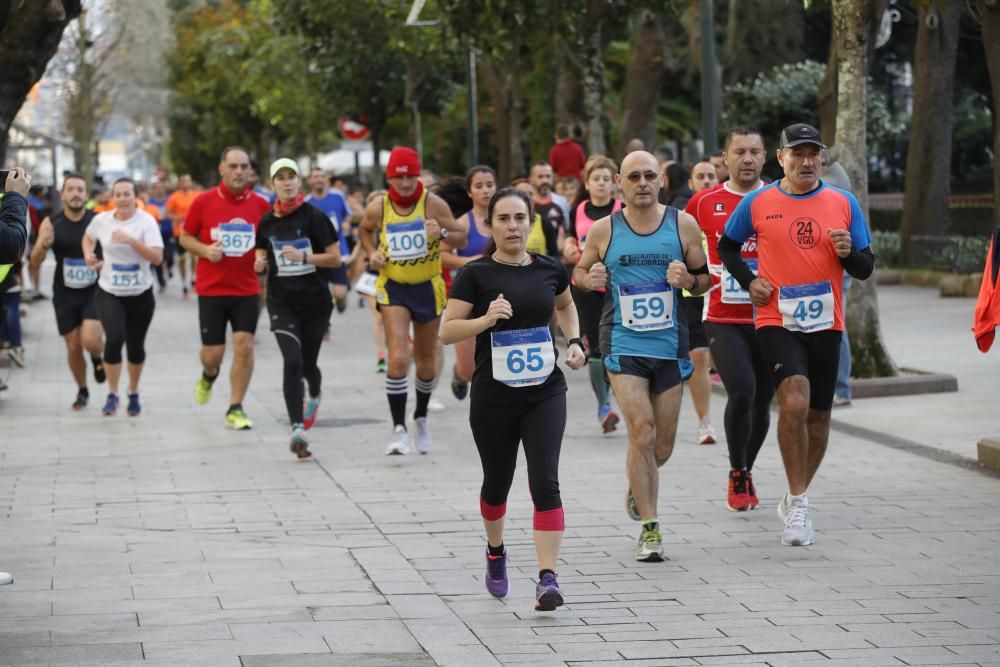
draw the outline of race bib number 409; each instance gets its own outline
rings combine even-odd
[[[92,269],[86,266],[85,260],[81,259],[64,258],[63,263],[63,282],[65,287],[73,289],[81,289],[89,287],[95,283],[97,279],[97,273]]]
[[[544,326],[533,328],[495,332],[491,333],[492,358],[493,375],[494,379],[509,386],[516,387],[532,386],[544,383],[555,367],[555,355],[549,327]]]

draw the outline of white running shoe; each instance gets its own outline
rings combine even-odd
[[[432,394],[429,400],[427,408],[428,412],[435,413],[439,413],[445,411],[446,407],[444,403],[439,400]]]
[[[420,454],[424,455],[430,453],[431,449],[432,441],[427,420],[427,417],[421,418],[414,418],[414,424],[416,432],[414,438],[416,447]]]
[[[4,572],[0,572],[0,585],[7,585],[12,584],[14,580],[12,575]]]
[[[410,450],[409,443],[409,435],[403,425],[396,425],[393,431],[393,438],[390,442],[386,450],[386,455],[404,455],[408,454]]]
[[[715,444],[716,440],[714,428],[709,420],[705,419],[700,422],[698,429],[697,443],[700,445],[706,445]]]
[[[808,500],[804,496],[788,500],[786,505],[787,495],[779,506],[779,513],[783,509],[785,525],[782,536],[782,544],[789,546],[809,546],[815,541],[815,535],[809,515]]]

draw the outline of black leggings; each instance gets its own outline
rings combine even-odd
[[[328,298],[308,310],[296,310],[280,303],[268,302],[268,310],[271,320],[271,329],[275,336],[284,361],[283,374],[283,393],[290,422],[293,426],[303,423],[303,377],[308,384],[310,396],[319,396],[321,389],[321,374],[317,361],[332,309],[332,304]]]
[[[503,404],[478,402],[473,391],[470,409],[470,425],[481,460],[484,478],[481,493],[481,500],[492,507],[505,505],[515,470],[519,442],[523,441],[528,471],[529,488],[536,512],[545,512],[562,507],[559,489],[558,468],[561,445],[567,417],[566,393],[558,393],[533,404]]]
[[[119,365],[122,361],[122,345],[126,347],[127,362],[134,364],[143,364],[146,358],[144,343],[155,309],[155,299],[151,288],[136,296],[115,296],[98,287],[94,297],[97,314],[102,324],[105,335],[104,362]]]
[[[775,392],[774,382],[752,324],[726,324],[705,322],[714,364],[724,384],[728,397],[724,418],[724,426],[728,445],[731,468],[735,470],[751,470],[769,429],[771,401]]]

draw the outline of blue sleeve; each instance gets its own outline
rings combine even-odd
[[[345,201],[343,197],[338,197],[337,200],[336,211],[338,218],[341,223],[349,219],[350,213],[348,209]]]
[[[871,236],[865,218],[858,201],[853,194],[844,192],[845,196],[847,196],[850,203],[850,210],[851,216],[849,229],[851,234],[852,244],[857,250],[861,251],[869,247],[871,243]]]
[[[724,235],[733,240],[742,243],[755,233],[752,222],[751,211],[751,205],[755,195],[746,195],[729,218],[724,228]]]

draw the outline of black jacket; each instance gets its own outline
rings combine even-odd
[[[0,207],[0,264],[12,264],[22,258],[27,241],[27,231],[26,227],[27,213],[27,200],[19,194],[11,192],[4,194]]]

